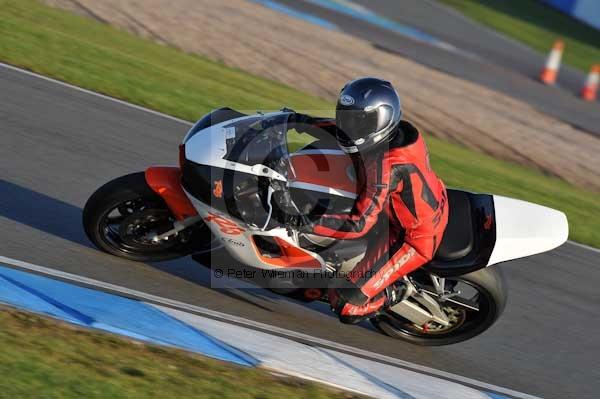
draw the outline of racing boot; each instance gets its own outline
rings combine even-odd
[[[392,284],[379,294],[362,305],[355,305],[343,299],[343,295],[339,295],[338,289],[329,289],[329,299],[332,309],[339,317],[341,322],[347,324],[357,324],[372,317],[376,316],[390,307],[403,300],[406,292],[405,284],[401,281]]]

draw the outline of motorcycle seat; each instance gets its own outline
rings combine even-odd
[[[435,256],[434,260],[446,262],[462,258],[469,254],[473,250],[474,240],[471,203],[469,196],[466,192],[449,189],[447,190],[449,211],[448,223],[443,237]]]

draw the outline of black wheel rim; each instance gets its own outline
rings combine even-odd
[[[150,199],[139,197],[116,204],[107,210],[101,218],[99,227],[102,239],[110,246],[121,252],[134,254],[165,251],[174,247],[180,242],[178,238],[169,240],[151,241],[154,235],[161,234],[172,228],[175,221],[169,210],[164,207],[164,205]]]

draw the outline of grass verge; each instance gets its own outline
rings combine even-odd
[[[562,38],[565,43],[564,61],[568,64],[587,72],[593,64],[600,63],[600,32],[579,21],[535,0],[477,0],[440,0],[444,3],[453,7],[467,16],[523,43],[545,54],[549,51],[556,39]]]
[[[0,307],[0,398],[90,398],[187,398],[196,397],[222,399],[267,398],[349,398],[358,396],[334,390],[322,385],[294,378],[276,377],[261,369],[242,367],[173,349],[137,343],[116,336],[79,328],[48,318],[4,307]]]
[[[162,46],[100,23],[45,6],[34,0],[0,0],[0,60],[15,65],[188,120],[194,120],[211,109],[227,105],[241,110],[254,109],[277,109],[285,105],[301,110],[320,110],[331,114],[333,105],[327,101],[198,56],[183,53],[173,48]],[[546,205],[567,212],[571,226],[571,238],[580,242],[600,247],[600,202],[597,194],[580,189],[563,181],[517,165],[497,160],[490,157],[432,137],[428,137],[434,167],[448,185],[478,191],[507,195]]]

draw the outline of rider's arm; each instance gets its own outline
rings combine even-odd
[[[389,191],[389,173],[384,173],[384,170],[390,170],[383,165],[387,163],[387,156],[384,159],[377,162],[377,166],[368,170],[367,183],[365,188],[362,193],[358,197],[352,210],[349,214],[342,214],[324,215],[314,223],[313,233],[319,235],[327,236],[338,239],[355,239],[364,236],[376,223],[386,201]]]
[[[296,131],[300,133],[306,133],[312,136],[318,140],[326,141],[335,139],[335,119],[329,118],[314,117],[306,114],[295,113],[289,122]]]

